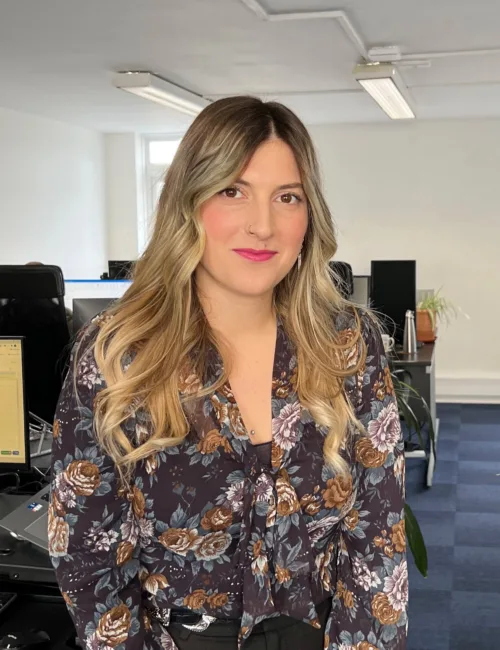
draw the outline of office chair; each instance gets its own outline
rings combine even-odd
[[[335,283],[336,287],[344,298],[347,299],[351,298],[354,291],[354,285],[353,274],[351,265],[345,262],[337,261],[330,261],[329,263],[330,269],[335,273]]]
[[[59,267],[42,265],[16,266],[0,265],[0,336],[25,336],[25,387],[30,411],[46,422],[52,423],[69,356],[69,345],[70,337],[64,303],[65,286],[62,272]]]

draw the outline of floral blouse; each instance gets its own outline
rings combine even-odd
[[[299,402],[295,388],[297,359],[293,345],[279,319],[272,383],[273,435],[271,465],[261,461],[246,432],[230,385],[183,405],[191,430],[183,443],[152,455],[138,464],[129,488],[120,485],[111,460],[96,443],[93,433],[93,403],[105,384],[90,347],[99,326],[99,316],[82,335],[84,354],[65,380],[56,415],[53,446],[53,476],[49,517],[49,549],[62,593],[86,650],[177,650],[168,632],[148,614],[149,607],[186,608],[212,616],[241,618],[240,648],[255,625],[264,619],[284,614],[319,627],[316,606],[331,595],[332,607],[323,637],[325,650],[404,650],[406,644],[408,583],[404,518],[404,455],[398,411],[381,337],[364,315],[363,326],[368,353],[364,369],[345,380],[347,394],[368,435],[353,431],[341,452],[351,468],[348,477],[337,475],[325,465],[322,452],[326,429],[316,424],[307,409]],[[134,445],[142,444],[152,429],[146,412],[136,409],[122,426]],[[205,385],[212,384],[222,371],[222,359],[212,348]],[[202,383],[187,370],[180,376],[180,397],[197,390]],[[346,341],[352,334],[352,315],[339,316],[337,326]],[[355,365],[360,348],[355,345],[348,355],[348,365]]]

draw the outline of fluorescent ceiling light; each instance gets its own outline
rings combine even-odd
[[[360,84],[371,96],[388,116],[392,119],[414,119],[415,115],[409,103],[409,93],[400,76],[395,66],[390,63],[371,63],[357,65],[354,70],[354,77]]]
[[[201,96],[186,90],[163,79],[149,72],[121,72],[114,75],[113,83],[116,87],[144,98],[168,107],[194,116],[201,112],[210,102]]]

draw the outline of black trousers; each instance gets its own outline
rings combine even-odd
[[[323,650],[325,625],[331,608],[331,599],[317,607],[321,628],[317,629],[308,624],[286,616],[282,616],[265,620],[254,627],[250,636],[243,644],[243,650]],[[175,642],[179,650],[237,650],[237,640],[239,629],[239,622],[233,623],[214,623],[202,632],[191,632],[179,624],[171,624],[167,630]]]

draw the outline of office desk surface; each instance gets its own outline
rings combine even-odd
[[[430,366],[434,361],[435,343],[427,343],[417,350],[417,352],[413,355],[408,355],[397,349],[391,352],[388,358],[390,364],[396,367],[409,366]]]
[[[0,616],[0,638],[9,633],[43,630],[50,636],[50,650],[74,650],[79,647],[74,644],[75,630],[62,597],[35,596],[21,595]]]

